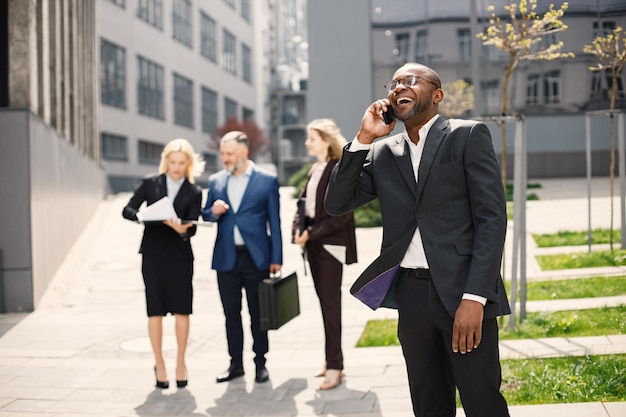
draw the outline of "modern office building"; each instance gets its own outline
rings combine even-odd
[[[217,143],[220,127],[228,120],[253,121],[263,129],[267,126],[269,115],[267,62],[266,58],[272,2],[242,0],[100,0],[100,82],[102,110],[101,123],[102,163],[106,171],[111,192],[132,190],[143,176],[157,170],[162,148],[169,140],[179,137],[187,139],[206,160],[206,171],[200,181],[205,181],[208,174],[220,168]],[[263,155],[257,155],[257,161],[264,162]]]
[[[105,195],[106,188],[104,172],[100,166],[97,66],[97,0],[70,1],[66,0],[46,1],[0,0],[0,192],[2,199],[0,222],[0,312],[30,311],[35,309],[55,273]]]
[[[445,83],[461,79],[475,86],[476,108],[469,116],[491,116],[499,114],[501,106],[501,86],[508,56],[495,48],[482,46],[476,35],[488,26],[488,6],[493,5],[498,16],[506,20],[508,14],[504,9],[507,0],[458,0],[450,1],[372,0],[368,2],[356,2],[349,8],[338,7],[332,0],[318,0],[309,4],[310,76],[308,97],[309,117],[315,117],[322,114],[335,115],[341,121],[340,126],[349,136],[355,133],[363,111],[374,99],[387,96],[383,87],[399,66],[406,62],[417,61],[428,65],[437,71]],[[564,41],[563,51],[573,52],[576,57],[551,61],[525,61],[515,70],[509,89],[511,114],[524,115],[527,128],[528,176],[532,178],[585,176],[586,116],[590,111],[608,108],[609,76],[603,72],[592,72],[588,69],[596,62],[594,57],[581,51],[597,36],[606,34],[618,26],[626,28],[626,3],[622,0],[571,0],[562,21],[569,26],[568,31],[552,34],[545,42]],[[610,140],[607,117],[593,116],[590,129],[592,139],[591,150],[593,175],[608,175]],[[371,22],[369,34],[352,30],[354,22],[363,22],[364,9]],[[626,109],[623,73],[618,82],[619,96],[616,108]],[[557,9],[561,3],[538,0],[537,14],[543,15],[553,3]],[[359,108],[359,116],[352,116],[355,122],[342,121],[341,117],[354,107]],[[499,128],[492,130],[496,152],[501,152]],[[315,22],[328,22],[330,18],[351,25],[320,25]],[[513,140],[507,136],[507,153],[513,154]],[[365,85],[360,75],[370,72],[369,85]],[[357,95],[362,92],[370,92],[367,101]],[[364,63],[360,58],[369,54],[372,58]],[[333,17],[328,16],[328,10],[334,10]]]

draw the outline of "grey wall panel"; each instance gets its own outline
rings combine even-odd
[[[39,118],[31,116],[30,120],[31,198],[33,279],[33,291],[35,303],[40,299],[59,266],[104,197],[106,190],[106,181],[104,171],[93,161],[87,158],[43,123]]]
[[[2,311],[29,311],[35,308],[61,263],[105,195],[106,183],[104,172],[98,164],[84,155],[29,111],[1,109],[0,114],[0,231],[0,247],[3,253]]]
[[[0,111],[0,235],[0,247],[3,251],[4,267],[5,271],[31,271],[30,225],[30,188],[28,146],[28,119],[27,112],[21,111]],[[9,278],[5,274],[5,280]]]
[[[351,141],[358,130],[365,110],[374,99],[371,86],[372,80],[370,1],[356,0],[316,0],[307,2],[308,21],[309,61],[308,120],[323,117],[333,118],[346,138]]]

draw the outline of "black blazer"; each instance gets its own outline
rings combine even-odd
[[[159,221],[146,222],[139,252],[143,254],[161,254],[168,253],[174,257],[187,258],[193,259],[192,248],[188,239],[196,233],[196,225],[190,227],[185,235],[180,235],[170,227]],[[149,206],[167,195],[167,187],[165,173],[144,178],[123,210],[122,216],[129,220],[137,221],[137,213],[144,200]],[[179,218],[183,220],[198,220],[201,210],[202,195],[201,188],[185,179],[173,203],[174,208]]]
[[[416,182],[411,163],[409,147],[401,134],[375,141],[369,151],[352,152],[344,150],[342,159],[332,172],[325,202],[326,211],[334,215],[342,214],[379,197],[383,226],[383,238],[381,254],[360,276],[351,290],[355,295],[359,290],[371,291],[366,295],[378,297],[370,307],[395,307],[392,281],[386,288],[372,284],[379,276],[393,279],[418,225],[434,286],[449,314],[453,317],[464,292],[486,297],[485,317],[490,318],[511,312],[500,272],[507,223],[505,194],[501,183],[499,164],[495,155],[489,130],[484,123],[444,118],[440,116],[433,125],[426,139]]]
[[[317,188],[315,197],[316,205],[314,221],[313,225],[308,227],[309,241],[321,244],[326,244],[341,245],[346,247],[346,264],[351,264],[357,262],[357,254],[354,217],[352,212],[344,214],[340,216],[331,216],[325,211],[323,203],[332,170],[338,161],[336,160],[330,160],[324,170],[321,177]],[[300,228],[301,220],[301,215],[300,210],[297,210],[293,220],[292,231],[292,237],[295,236],[295,232]],[[299,196],[299,202],[306,198],[306,193],[309,177]]]

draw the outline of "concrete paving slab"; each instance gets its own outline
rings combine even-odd
[[[284,235],[285,271],[298,271],[302,314],[277,331],[271,332],[268,364],[271,380],[266,384],[254,383],[247,314],[244,310],[246,350],[244,359],[247,372],[244,377],[226,384],[217,384],[214,377],[228,365],[224,333],[223,314],[210,261],[216,228],[202,228],[192,242],[196,259],[194,282],[195,293],[188,358],[189,386],[184,389],[154,389],[153,360],[148,341],[138,249],[142,227],[121,219],[121,210],[130,195],[117,195],[104,201],[59,270],[34,314],[0,315],[0,416],[58,417],[169,416],[241,416],[258,415],[277,416],[404,417],[412,415],[404,362],[400,347],[353,348],[368,320],[398,317],[394,310],[382,309],[373,312],[349,295],[349,286],[368,263],[378,255],[382,231],[377,228],[358,230],[359,263],[345,267],[342,298],[344,329],[345,380],[336,390],[319,392],[320,378],[313,377],[323,363],[323,332],[319,307],[310,277],[305,275],[299,249]],[[589,339],[565,338],[502,342],[503,357],[526,357],[531,354],[574,354],[579,351],[612,353],[623,352],[626,334]],[[511,407],[513,417],[566,415],[577,417],[576,411],[585,410],[589,416],[624,416],[624,403],[561,404]],[[175,361],[173,319],[167,316],[164,321],[165,357],[171,377]],[[295,209],[289,188],[283,187],[282,219],[287,232]],[[535,213],[551,212],[534,203]],[[548,307],[529,303],[529,308],[544,309]],[[597,211],[603,210],[606,202],[598,202]],[[553,215],[546,222],[557,221]],[[532,224],[540,230],[539,221]]]

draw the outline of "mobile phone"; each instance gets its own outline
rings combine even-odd
[[[382,114],[384,121],[387,125],[391,124],[396,117],[395,113],[392,107],[391,106],[387,106],[387,111],[384,111]]]

